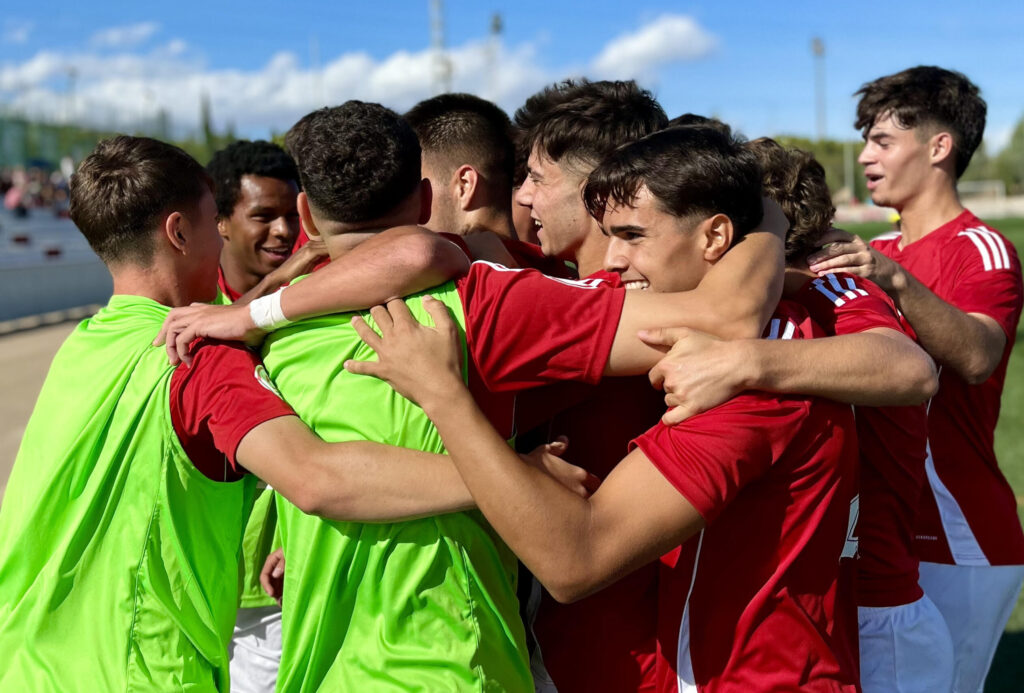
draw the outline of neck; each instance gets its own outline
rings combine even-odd
[[[582,242],[575,252],[574,260],[580,277],[586,277],[604,268],[604,259],[607,252],[609,240],[600,230],[595,231],[591,230],[584,238]]]
[[[465,227],[466,232],[483,231],[488,231],[502,237],[514,240],[519,240],[512,221],[511,213],[490,208],[481,208],[467,214]]]
[[[117,266],[110,269],[113,280],[113,295],[131,295],[144,297],[166,306],[173,307],[186,306],[203,299],[189,293],[185,285],[177,277],[174,271],[162,266],[158,262],[148,267],[129,265]]]
[[[925,188],[898,211],[900,215],[900,229],[902,233],[902,246],[917,241],[961,214],[964,210],[954,185]]]
[[[222,256],[220,267],[226,281],[228,285],[239,294],[244,294],[257,285],[263,277],[247,272],[229,262],[224,262],[225,258]]]

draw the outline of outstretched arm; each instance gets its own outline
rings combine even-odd
[[[335,312],[344,312],[366,308],[399,296],[415,293],[444,282],[466,271],[469,261],[457,246],[428,230],[413,226],[403,226],[381,232],[302,281],[283,289],[280,295],[280,306],[287,318],[296,319]],[[215,339],[245,341],[250,344],[259,343],[264,333],[255,325],[248,305],[220,306],[193,304],[170,312],[154,344],[165,343],[171,363],[190,362],[189,348],[195,339],[205,337]]]
[[[387,309],[376,307],[371,312],[383,335],[379,336],[358,318],[354,319],[361,336],[378,354],[378,362],[347,362],[347,370],[381,377],[406,396],[418,402],[435,423],[454,462],[488,521],[557,599],[571,602],[595,591],[678,545],[704,525],[701,516],[640,451],[634,451],[621,462],[590,499],[580,498],[521,462],[500,438],[477,407],[459,375],[457,334],[441,302],[423,299],[437,326],[436,330],[416,323],[403,302],[391,302]]]
[[[450,458],[446,456],[366,441],[325,443],[295,416],[284,416],[269,420],[253,428],[239,443],[236,454],[238,463],[265,481],[305,513],[342,521],[383,522],[406,520],[474,508],[473,500]],[[571,494],[589,495],[600,482],[583,469],[557,458],[543,455],[544,448],[523,457],[521,461]]]
[[[816,339],[784,340],[763,339],[724,341],[691,330],[657,330],[644,336],[650,343],[672,348],[650,373],[651,384],[666,391],[665,402],[671,408],[662,419],[670,425],[717,406],[743,391],[752,390],[820,396],[854,405],[889,406],[920,404],[935,394],[938,385],[934,362],[908,336],[889,328],[874,328],[861,333]]]
[[[938,297],[901,265],[873,248],[857,236],[848,236],[848,240],[837,240],[821,251],[808,258],[809,269],[820,274],[842,271],[871,279],[891,296],[914,329],[921,344],[936,361],[953,369],[970,384],[977,384],[986,381],[1001,361],[1006,344],[1006,334],[996,321],[988,315],[964,312]]]

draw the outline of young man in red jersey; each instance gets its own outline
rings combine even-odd
[[[913,341],[913,334],[886,294],[870,281],[844,273],[819,278],[807,269],[804,258],[819,249],[829,232],[834,211],[822,167],[808,153],[784,149],[772,140],[760,139],[747,145],[758,155],[764,173],[765,193],[781,204],[788,218],[786,296],[802,304],[830,338],[795,342],[738,341],[723,344],[694,333],[683,335],[651,376],[666,389],[668,403],[676,406],[665,417],[668,422],[679,421],[748,389],[815,394],[854,404],[860,452],[860,490],[857,517],[856,595],[859,612],[861,683],[865,692],[950,690],[953,672],[952,644],[943,617],[918,586],[918,560],[912,551],[914,522],[925,474],[926,410],[923,401],[934,393],[937,382],[933,361]]]
[[[360,325],[365,341],[378,352],[379,362],[348,362],[348,370],[379,376],[420,403],[436,424],[480,509],[538,578],[559,600],[576,600],[659,558],[657,690],[740,691],[774,689],[856,690],[856,664],[848,655],[856,633],[837,624],[839,563],[846,546],[856,461],[850,410],[827,400],[748,393],[675,427],[659,424],[633,442],[635,446],[590,499],[572,498],[520,465],[480,412],[459,379],[450,321],[435,303],[431,312],[439,329],[417,326],[400,304],[372,310],[383,336]],[[621,148],[592,172],[585,193],[588,204],[612,238],[608,253],[656,289],[681,290],[694,287],[750,225],[732,220],[748,217],[758,195],[758,168],[750,153],[737,154],[726,135],[708,128],[673,128]],[[773,319],[776,334],[795,339],[811,328],[802,309],[788,304]],[[741,181],[750,182],[745,196],[730,188]],[[708,202],[708,188],[730,193]]]
[[[1014,494],[998,466],[992,446],[1001,395],[1022,306],[1021,268],[1013,244],[962,206],[955,186],[981,140],[987,109],[977,87],[961,74],[936,67],[919,66],[872,81],[861,88],[856,123],[866,138],[860,158],[873,202],[899,211],[901,231],[879,237],[869,245],[858,239],[832,245],[809,259],[811,270],[822,274],[843,271],[869,278],[886,291],[913,327],[920,342],[940,366],[939,391],[928,407],[927,486],[922,496],[914,547],[921,560],[921,586],[944,615],[956,646],[956,691],[979,691],[1024,579],[1024,539]]]

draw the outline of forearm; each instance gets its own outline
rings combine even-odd
[[[751,340],[723,346],[736,352],[733,362],[744,389],[819,396],[850,404],[868,406],[896,406],[920,404],[933,395],[937,387],[934,365],[929,357],[908,338],[897,333],[892,336],[871,332],[808,340]]]
[[[318,489],[315,502],[308,512],[334,520],[369,522],[392,522],[465,510],[474,507],[473,499],[451,459],[446,456],[364,441],[325,445],[315,459],[311,476]]]
[[[592,527],[590,502],[569,491],[545,473],[526,464],[508,447],[481,412],[466,389],[460,386],[435,398],[436,404],[425,403],[424,408],[435,424],[451,457],[480,509],[498,533],[541,582],[550,588],[569,579],[574,567],[585,565],[592,555],[589,531]]]
[[[288,287],[282,294],[281,307],[285,315],[292,320],[324,314],[364,309],[391,299],[416,293],[442,283],[466,271],[470,262],[458,247],[438,235],[416,227],[401,227],[383,232],[366,241],[301,282]]]
[[[1005,336],[993,320],[988,326],[977,316],[966,313],[938,297],[910,273],[903,269],[899,281],[889,290],[903,314],[914,329],[921,345],[939,364],[950,367],[968,382],[976,384],[987,379],[1000,361],[1005,344]]]

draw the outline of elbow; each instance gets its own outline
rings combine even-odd
[[[983,358],[974,358],[961,369],[957,369],[960,375],[969,385],[980,385],[989,379],[999,362]]]
[[[921,358],[917,359],[916,367],[907,370],[912,374],[911,386],[909,392],[907,404],[916,405],[926,402],[936,395],[939,387],[938,374],[934,361],[922,351]]]
[[[466,273],[470,265],[470,260],[462,250],[455,244],[432,232],[428,232],[418,236],[419,249],[415,254],[422,264],[420,269],[430,273],[436,278],[435,284],[444,282]]]
[[[601,588],[601,582],[580,569],[567,569],[563,566],[551,570],[549,576],[538,578],[553,598],[559,603],[568,604],[576,602],[589,596]]]

